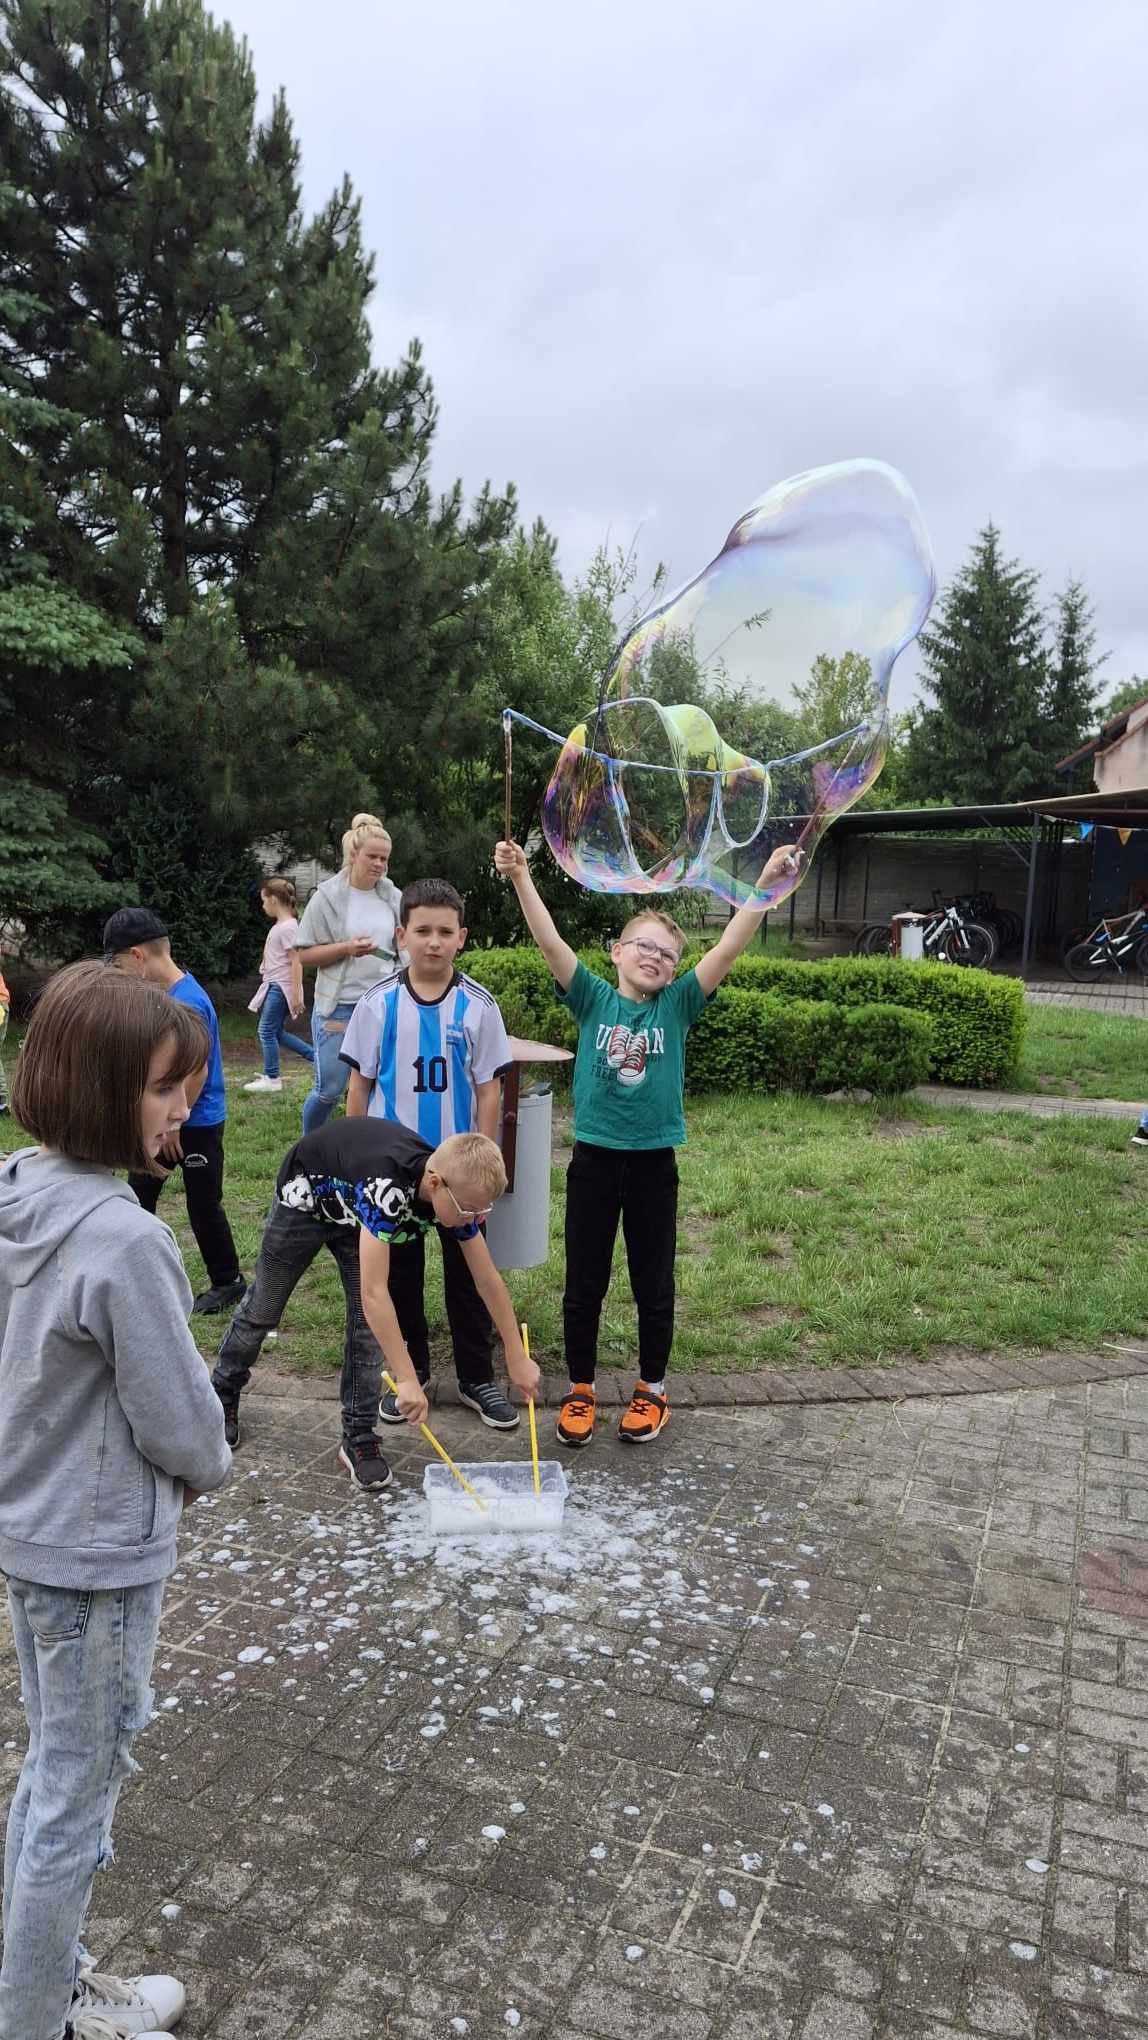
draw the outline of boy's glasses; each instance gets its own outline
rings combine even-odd
[[[462,1207],[446,1180],[442,1179],[443,1184],[461,1221],[468,1222],[479,1220],[489,1215],[493,1210],[493,1204],[472,1210]]]
[[[679,952],[663,947],[649,938],[626,938],[621,941],[620,946],[632,946],[636,948],[640,956],[649,961],[654,961],[671,966],[677,966]]]

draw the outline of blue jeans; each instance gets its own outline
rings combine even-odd
[[[317,1008],[313,1009],[312,1018],[315,1069],[314,1086],[303,1105],[302,1133],[309,1134],[325,1124],[344,1095],[350,1076],[349,1066],[339,1059],[347,1023],[354,1011],[353,1003],[338,1004],[328,1016],[321,1016]]]
[[[289,1013],[288,1002],[281,988],[272,982],[268,987],[264,1001],[259,1012],[258,1035],[263,1055],[263,1073],[267,1078],[278,1079],[280,1072],[279,1046],[294,1052],[312,1064],[315,1058],[313,1048],[300,1038],[285,1031]]]
[[[95,1872],[112,1860],[111,1827],[122,1782],[137,1768],[130,1754],[132,1740],[149,1718],[152,1700],[150,1679],[166,1582],[92,1592],[53,1588],[10,1577],[8,1596],[29,1734],[27,1754],[9,1810],[5,1846],[3,1897],[4,1951],[0,1975],[0,2040],[61,2040],[74,1990],[86,1909]]]

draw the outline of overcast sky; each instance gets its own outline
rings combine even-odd
[[[218,10],[250,39],[262,93],[284,85],[303,150],[306,201],[317,206],[345,170],[359,191],[379,273],[373,315],[379,361],[393,360],[411,335],[422,338],[442,410],[437,479],[517,484],[525,519],[541,515],[559,539],[563,570],[576,574],[607,535],[683,580],[716,552],[736,515],[770,484],[807,466],[871,454],[902,468],[921,500],[943,582],[989,517],[1050,594],[1075,572],[1094,598],[1108,685],[1148,669],[1148,35],[1143,0],[949,0],[940,8],[889,0],[806,0],[788,9],[754,0],[574,0],[219,0]],[[894,699],[913,690],[905,659]]]

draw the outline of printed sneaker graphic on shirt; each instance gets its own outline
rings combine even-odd
[[[610,1031],[605,1044],[605,1058],[608,1066],[616,1072],[620,1084],[632,1089],[644,1081],[649,1053],[649,1039],[645,1031],[633,1032],[623,1025],[615,1025]]]
[[[619,1070],[623,1063],[631,1043],[631,1031],[623,1025],[616,1025],[609,1031],[605,1044],[605,1055],[607,1063],[612,1069]]]

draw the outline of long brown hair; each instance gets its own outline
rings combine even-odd
[[[99,962],[82,962],[62,970],[52,978],[35,1006],[11,1085],[11,1104],[14,1114],[35,1140],[78,1161],[157,1174],[141,1138],[140,1109],[154,1052],[170,1043],[169,1081],[178,1082],[204,1066],[211,1050],[206,1027],[197,1014],[153,985]]]

